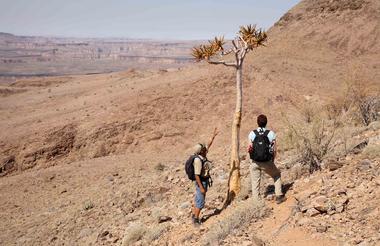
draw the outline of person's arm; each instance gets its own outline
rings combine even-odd
[[[217,128],[215,128],[212,136],[207,146],[208,151],[209,150],[216,136],[219,132],[218,133]]]
[[[202,194],[205,194],[206,193],[205,188],[204,188],[202,183],[200,179],[200,175],[195,175],[195,178],[198,185]]]
[[[253,137],[252,134],[253,134],[251,131],[248,137],[248,149],[247,149],[249,154],[250,153],[253,151],[252,138]]]
[[[271,132],[273,141],[272,139],[272,143],[273,157],[273,161],[275,160],[277,153],[277,138],[276,134],[272,131]]]
[[[204,193],[206,192],[200,179],[200,177],[202,170],[202,163],[200,159],[199,158],[195,158],[193,163],[194,167],[195,180],[198,186],[199,187],[202,194],[206,194]]]

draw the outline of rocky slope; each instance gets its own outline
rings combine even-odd
[[[300,118],[299,109],[306,104],[316,108],[346,94],[345,84],[359,80],[375,94],[380,91],[378,49],[377,42],[359,43],[348,27],[366,19],[371,27],[379,19],[377,1],[347,1],[310,1],[301,2],[279,21],[269,32],[269,46],[248,55],[244,69],[244,93],[241,156],[245,158],[245,137],[254,126],[257,113],[266,113],[269,117],[269,127],[278,132],[280,149],[278,164],[282,170],[285,183],[288,190],[286,203],[276,207],[271,201],[270,180],[266,179],[262,189],[268,189],[266,209],[260,210],[252,206],[249,195],[248,161],[242,162],[243,191],[237,202],[220,214],[211,216],[222,204],[227,184],[231,119],[235,101],[234,75],[232,70],[205,64],[197,64],[183,68],[157,71],[136,70],[107,74],[21,79],[0,88],[0,176],[1,231],[0,244],[56,245],[77,244],[91,245],[136,244],[177,245],[213,243],[226,244],[244,244],[301,245],[378,244],[379,211],[378,202],[379,134],[378,121],[367,127],[355,122],[349,122],[347,134],[342,133],[336,138],[338,147],[344,147],[346,153],[324,162],[324,169],[310,176],[306,175],[297,158],[297,151],[287,146],[288,126],[284,119],[284,115],[293,122]],[[203,214],[209,218],[200,229],[193,229],[189,220],[193,186],[184,176],[183,164],[192,145],[200,140],[205,142],[216,125],[220,131],[209,157],[214,161],[214,185],[207,197],[207,207]],[[369,40],[377,40],[377,30],[369,31],[359,25],[361,33]],[[336,45],[329,42],[349,37],[348,45]],[[354,148],[367,139],[371,140],[359,148]]]

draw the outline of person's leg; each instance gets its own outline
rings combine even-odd
[[[200,189],[197,184],[195,184],[196,188],[196,190],[194,202],[194,217],[195,221],[193,222],[199,223],[200,221],[200,213],[203,208],[205,204],[205,194],[202,194],[200,190]],[[206,190],[207,192],[207,187],[205,183],[202,182]]]
[[[280,197],[283,196],[282,187],[281,175],[280,171],[271,160],[268,162],[264,163],[261,165],[266,173],[273,178],[274,182],[275,192],[276,197]]]
[[[256,163],[251,160],[250,163],[250,171],[251,179],[252,193],[252,197],[254,201],[256,201],[260,200],[260,189],[261,175],[261,171],[260,167]]]

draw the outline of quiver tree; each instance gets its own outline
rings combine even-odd
[[[198,61],[205,61],[211,64],[217,65],[221,64],[225,66],[235,68],[236,72],[236,106],[233,120],[232,129],[231,158],[230,156],[230,173],[229,177],[227,198],[225,203],[225,207],[233,200],[240,190],[240,168],[239,145],[239,138],[242,110],[242,72],[243,64],[246,54],[261,46],[264,46],[267,39],[267,33],[261,29],[256,29],[256,26],[252,25],[241,26],[237,36],[231,41],[232,47],[226,50],[225,46],[226,44],[223,37],[216,37],[207,44],[203,44],[192,49],[192,56]]]

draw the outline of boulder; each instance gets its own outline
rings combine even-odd
[[[323,225],[320,225],[316,227],[316,231],[320,233],[323,233],[327,231],[328,227]]]
[[[319,215],[321,212],[315,209],[315,208],[311,208],[307,210],[306,213],[309,217],[313,217]]]
[[[340,168],[344,165],[344,163],[334,160],[330,160],[326,162],[325,167],[330,171],[334,171]]]
[[[170,221],[173,219],[171,217],[167,216],[160,216],[158,219],[158,223],[162,223],[165,222]]]
[[[329,201],[327,197],[325,196],[319,196],[315,198],[314,199],[312,204],[313,208],[314,208],[320,212],[323,213],[327,212],[329,209]]]
[[[365,171],[370,170],[372,166],[371,165],[371,161],[367,159],[366,159],[359,161],[357,164],[357,169],[361,171]]]
[[[3,171],[5,173],[12,170],[13,168],[14,170],[15,164],[15,157],[13,156],[9,156],[7,157],[2,160],[1,159],[0,166],[0,175]]]

